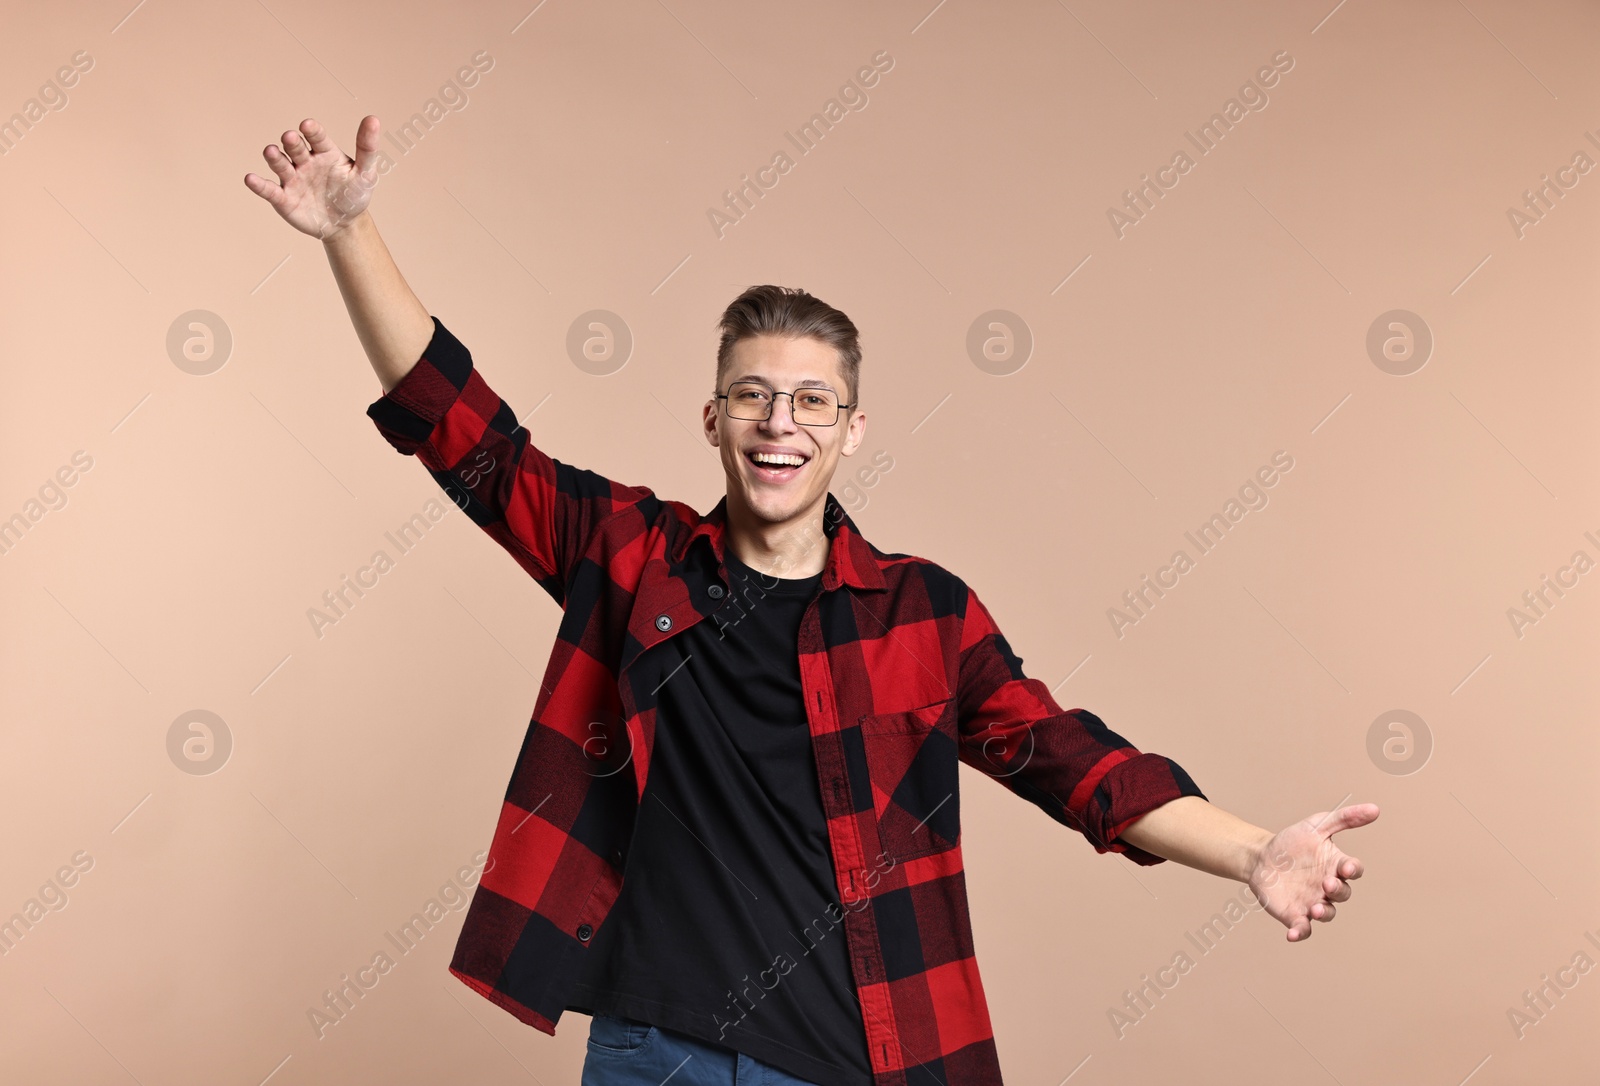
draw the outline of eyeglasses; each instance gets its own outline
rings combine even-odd
[[[837,393],[827,388],[805,388],[790,392],[777,392],[759,382],[739,381],[730,385],[728,393],[716,395],[718,399],[726,400],[728,417],[750,421],[764,421],[770,418],[777,397],[789,396],[791,400],[791,414],[798,425],[830,427],[836,423],[841,408],[853,408],[856,404],[839,404]]]

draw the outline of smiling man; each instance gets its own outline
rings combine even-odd
[[[825,560],[823,517],[829,484],[841,456],[853,456],[864,434],[867,415],[854,400],[859,381],[860,352],[854,327],[844,315],[801,293],[767,286],[753,288],[732,303],[723,317],[716,383],[719,390],[702,409],[707,440],[720,451],[728,483],[727,515],[730,534],[745,544],[734,547],[755,567],[793,578],[821,573]]]
[[[358,336],[384,391],[366,412],[394,448],[421,461],[437,482],[564,609],[555,644],[449,970],[464,983],[532,1027],[551,1034],[565,1009],[591,1015],[583,1086],[755,1086],[991,1086],[1002,1076],[973,946],[962,860],[958,766],[976,769],[1105,851],[1146,866],[1169,859],[1246,884],[1295,942],[1332,917],[1363,868],[1330,838],[1378,817],[1372,803],[1316,813],[1274,834],[1213,806],[1176,761],[1137,749],[1085,709],[1062,710],[1041,682],[1028,676],[976,592],[937,563],[870,545],[827,488],[840,459],[856,453],[865,433],[858,330],[844,314],[806,292],[767,285],[749,288],[722,313],[714,390],[703,407],[703,435],[720,453],[727,493],[706,513],[549,457],[485,380],[465,346],[425,309],[400,276],[366,208],[377,176],[378,120],[363,119],[352,160],[310,119],[263,152],[278,182],[247,173],[244,183],[298,229],[321,240]]]

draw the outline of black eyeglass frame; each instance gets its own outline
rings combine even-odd
[[[750,381],[735,381],[730,384],[730,390],[734,384],[750,384],[765,388],[771,396],[767,415],[760,419],[747,419],[732,415],[728,411],[728,417],[742,421],[769,421],[778,396],[789,396],[791,400],[791,416],[798,425],[822,428],[836,425],[841,413],[847,408],[854,408],[860,402],[848,403],[836,403],[836,413],[833,421],[826,424],[800,421],[794,414],[794,392],[784,392],[775,390],[758,382]],[[729,393],[715,393],[716,398],[725,401],[729,399]],[[838,395],[830,388],[813,388],[813,390],[826,391]]]

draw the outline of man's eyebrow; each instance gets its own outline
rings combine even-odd
[[[819,379],[805,379],[798,382],[796,387],[812,387],[821,388],[833,391],[832,385]],[[771,382],[762,376],[755,374],[746,374],[732,379],[732,381],[754,381],[773,387]]]

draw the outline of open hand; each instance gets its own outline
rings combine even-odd
[[[363,118],[356,135],[356,154],[353,159],[338,148],[315,119],[303,120],[297,130],[287,130],[282,137],[282,150],[275,144],[268,144],[262,153],[278,180],[277,184],[251,172],[244,176],[245,185],[264,199],[297,230],[326,241],[365,211],[379,176],[376,167],[380,124],[376,115]]]
[[[1319,812],[1280,831],[1265,844],[1247,883],[1267,912],[1286,925],[1288,941],[1302,941],[1312,934],[1311,920],[1327,923],[1337,912],[1334,903],[1348,900],[1352,892],[1348,881],[1360,877],[1364,869],[1359,860],[1342,852],[1330,839],[1337,832],[1366,825],[1378,818],[1379,808],[1372,802],[1347,806],[1332,812]]]

